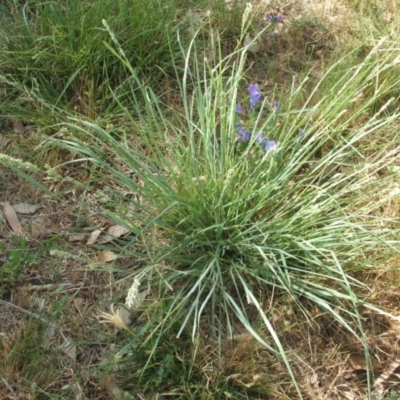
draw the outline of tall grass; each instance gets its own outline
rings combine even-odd
[[[0,82],[6,92],[2,99],[2,107],[3,113],[42,123],[48,113],[58,107],[61,113],[62,108],[94,118],[102,117],[113,109],[110,89],[121,88],[129,77],[124,68],[106,48],[104,43],[112,43],[110,38],[102,23],[103,18],[108,21],[119,41],[124,43],[127,58],[143,81],[157,82],[161,75],[169,71],[179,53],[174,33],[178,25],[175,17],[179,7],[185,5],[176,0],[161,1],[151,0],[146,2],[125,0],[93,2],[78,0],[65,0],[54,2],[34,0],[24,4],[8,1],[2,3],[0,46]],[[42,105],[52,106],[41,110]]]
[[[143,84],[149,84],[160,93],[164,90],[159,81],[173,72],[174,66],[179,63],[181,54],[176,34],[179,28],[182,37],[192,37],[193,27],[197,29],[204,25],[205,9],[211,13],[214,25],[224,25],[226,40],[230,33],[240,30],[236,23],[242,12],[244,0],[235,0],[230,8],[223,0],[211,1],[150,0],[145,2],[134,0],[101,1],[63,0],[55,2],[36,0],[21,2],[6,0],[0,6],[0,80],[2,117],[26,120],[41,126],[48,126],[56,120],[61,120],[71,113],[99,121],[118,117],[112,93],[117,92],[121,101],[132,83],[131,74],[108,49],[115,40],[122,43],[127,60]],[[113,33],[112,38],[102,22],[107,22]]]

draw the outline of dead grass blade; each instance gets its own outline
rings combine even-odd
[[[7,220],[12,230],[15,235],[20,236],[22,233],[22,228],[15,210],[10,204],[9,202],[5,202],[4,205],[4,213]]]

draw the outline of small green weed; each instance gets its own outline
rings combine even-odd
[[[12,285],[19,281],[23,280],[29,272],[30,269],[42,263],[44,259],[48,257],[49,251],[55,247],[55,238],[46,242],[42,242],[39,246],[35,247],[28,243],[25,238],[21,237],[13,236],[10,245],[11,249],[8,253],[4,242],[1,246],[3,253],[8,260],[4,264],[0,266],[0,279],[3,285],[8,284]]]
[[[391,390],[390,393],[389,397],[386,397],[379,400],[398,400],[399,398],[397,392],[395,390]]]

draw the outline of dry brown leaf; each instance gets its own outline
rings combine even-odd
[[[367,370],[367,366],[365,357],[362,355],[355,354],[351,354],[348,358],[349,362],[351,366],[354,370]],[[370,358],[371,366],[374,371],[376,371],[382,369],[382,365],[376,360],[374,358]]]
[[[251,34],[247,34],[244,40],[244,44],[245,46],[249,46],[248,49],[249,52],[255,53],[259,51],[260,49],[260,45],[249,35]]]
[[[392,376],[395,372],[400,366],[400,360],[395,360],[397,361],[392,362],[386,370],[379,376],[374,384],[374,386],[379,386],[381,385],[390,378],[392,377]]]
[[[18,213],[25,214],[33,214],[39,209],[43,206],[41,205],[34,205],[26,203],[22,202],[24,203],[20,203],[13,205],[14,210]]]
[[[89,238],[86,244],[87,245],[93,245],[97,240],[102,231],[100,230],[96,230],[91,233]]]
[[[120,225],[116,225],[112,226],[107,229],[107,233],[104,237],[99,240],[98,239],[98,244],[103,244],[111,241],[115,238],[119,237],[129,232],[129,229],[125,228]]]
[[[13,123],[13,129],[15,133],[23,133],[25,129],[25,128],[21,120],[14,120]]]
[[[142,301],[145,300],[148,295],[149,295],[150,291],[151,290],[146,290],[139,292],[138,296],[138,300]]]
[[[107,233],[116,237],[118,237],[125,234],[129,232],[129,229],[126,228],[120,225],[115,225],[108,228]]]
[[[132,396],[127,392],[120,388],[110,375],[109,374],[106,378],[104,386],[107,391],[112,397],[113,399],[118,400],[128,400],[133,399],[133,396]]]
[[[117,255],[113,252],[109,250],[103,250],[99,252],[97,256],[97,261],[106,263],[115,260],[117,257]]]
[[[77,234],[69,236],[68,241],[73,242],[77,241],[81,241],[85,239],[86,235],[84,234]]]
[[[69,242],[83,241],[86,237],[86,234],[82,234],[82,233],[80,234],[74,234],[69,236],[68,239]]]
[[[16,213],[14,209],[10,204],[9,202],[5,202],[4,205],[4,213],[9,224],[12,230],[15,235],[21,235],[22,231],[22,229]]]
[[[233,339],[239,341],[246,341],[251,340],[254,338],[253,336],[246,327],[242,324],[237,323],[233,323],[235,329],[238,333],[233,336]]]
[[[0,149],[5,148],[10,141],[11,139],[5,137],[4,135],[0,134]]]
[[[71,337],[67,337],[66,336],[65,341],[61,347],[61,350],[69,357],[73,360],[75,361],[76,359],[76,344],[73,339],[69,338]]]

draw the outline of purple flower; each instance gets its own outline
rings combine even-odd
[[[278,111],[278,110],[280,106],[280,102],[276,101],[274,101],[273,104],[273,109],[275,112]]]
[[[261,145],[262,149],[268,152],[269,151],[276,149],[276,142],[272,140],[268,140],[267,138],[264,138],[261,143]]]
[[[250,132],[243,128],[242,124],[240,123],[236,124],[236,125],[238,137],[237,136],[237,141],[242,142],[244,142],[249,141],[251,134]]]
[[[248,88],[248,90],[250,94],[250,106],[251,110],[253,110],[255,105],[257,104],[260,99],[262,94],[261,93],[259,90],[259,88],[258,84],[250,84]]]
[[[237,104],[235,110],[238,115],[241,115],[243,111],[241,104]]]
[[[262,133],[263,132],[259,132],[256,137],[256,141],[261,144],[263,140]]]
[[[279,23],[283,21],[283,15],[281,14],[275,15],[271,13],[270,13],[266,15],[266,19],[267,21],[272,22]]]

